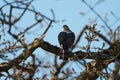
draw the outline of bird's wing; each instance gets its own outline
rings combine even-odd
[[[64,45],[66,42],[67,33],[65,32],[60,32],[58,36],[58,40],[61,46],[62,43]]]
[[[73,45],[75,39],[75,35],[72,31],[71,33],[68,33],[67,36],[67,41],[66,41],[69,48]]]

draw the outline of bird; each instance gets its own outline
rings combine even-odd
[[[62,30],[58,35],[58,39],[60,46],[60,59],[67,60],[68,60],[69,56],[72,51],[71,50],[73,44],[75,40],[75,34],[71,31],[67,25],[63,25]]]

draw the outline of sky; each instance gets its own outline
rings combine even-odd
[[[53,23],[52,27],[49,30],[46,35],[45,40],[50,42],[51,44],[59,46],[58,40],[57,39],[58,35],[61,30],[62,26],[63,25],[65,24],[69,26],[71,30],[75,33],[76,37],[86,24],[87,25],[91,25],[94,24],[89,21],[92,20],[97,19],[96,23],[97,23],[96,29],[102,31],[100,32],[106,35],[106,31],[100,26],[104,26],[104,23],[98,18],[97,17],[97,15],[90,10],[81,0],[45,0],[37,1],[37,0],[33,2],[33,5],[35,5],[36,10],[40,11],[41,13],[50,18],[53,18],[52,14],[51,9],[54,11],[55,15],[56,22],[57,21],[66,20],[63,22]],[[119,0],[113,1],[115,0],[101,0],[99,1],[104,1],[97,5],[96,4],[98,0],[86,0],[88,4],[92,5],[90,6],[95,6],[94,9],[99,15],[101,15],[104,20],[105,20],[105,15],[107,15],[107,17],[109,20],[107,22],[109,26],[111,26],[112,29],[114,29],[119,25],[120,21],[119,20],[116,24],[112,25],[116,20],[116,18],[115,17],[111,15],[111,11],[118,17],[120,17],[119,15],[120,13],[119,2],[120,2]],[[92,45],[94,46],[102,46],[103,41],[101,42],[94,42],[96,43]],[[80,41],[79,44],[81,46],[85,44],[86,44],[84,37],[81,39],[84,41]],[[87,14],[85,16],[81,16],[80,13],[82,12]],[[42,30],[44,31],[46,27],[45,26]],[[106,44],[107,45],[106,48],[108,48],[108,45]]]
[[[81,0],[43,0],[39,1],[35,1],[34,3],[36,7],[35,8],[43,14],[51,18],[53,18],[52,14],[50,10],[52,9],[54,11],[56,20],[65,20],[65,22],[55,23],[53,23],[53,27],[48,31],[46,38],[48,37],[50,42],[53,43],[57,43],[56,41],[58,34],[61,30],[62,25],[67,24],[70,28],[76,35],[77,36],[78,34],[82,29],[85,25],[90,24],[91,26],[91,24],[88,19],[93,19],[97,17]],[[120,12],[119,3],[120,1],[119,0],[113,1],[115,0],[105,0],[105,1],[101,3],[98,5],[96,5],[95,9],[103,18],[106,13],[107,13],[109,18],[110,18],[109,22],[108,23],[110,26],[115,20],[116,19],[112,16],[111,16],[110,12],[113,11],[116,15],[117,16],[119,17]],[[98,18],[96,23],[98,24],[97,27],[98,30],[101,30],[101,25],[104,25],[102,21],[99,19]],[[94,6],[97,1],[98,0],[86,0],[88,4],[91,4],[91,6]],[[81,16],[80,13],[81,12],[87,13],[87,15],[85,16]],[[119,22],[117,23],[113,26],[112,26],[113,28],[119,25]],[[51,33],[53,37],[54,36],[56,37],[52,38],[51,37]],[[41,7],[38,7],[39,5]]]
[[[96,25],[97,30],[100,30],[102,34],[106,34],[105,30],[100,26],[104,25],[104,23],[98,18],[97,17],[97,15],[90,10],[82,1],[83,0],[36,0],[31,4],[35,7],[36,11],[38,11],[48,17],[52,19],[53,19],[53,15],[52,14],[51,9],[54,11],[55,15],[55,21],[61,21],[57,23],[53,23],[51,28],[48,31],[44,39],[46,41],[52,44],[53,45],[59,46],[58,40],[57,39],[58,35],[61,30],[62,26],[65,24],[69,26],[69,27],[75,34],[77,36],[81,30],[82,30],[85,25],[91,25],[93,24],[89,21],[96,18],[97,18],[97,21],[96,20],[97,26]],[[97,5],[96,6],[96,2],[99,0],[84,0],[93,7],[94,6],[95,6],[94,9],[98,14],[102,16],[103,20],[106,14],[109,20],[107,22],[109,26],[111,26],[112,29],[115,29],[119,24],[120,26],[120,22],[119,20],[116,24],[112,25],[116,20],[116,18],[111,14],[111,10],[117,17],[120,17],[119,15],[120,13],[120,5],[119,7],[120,0],[101,0],[99,1],[104,1]],[[35,38],[40,36],[46,28],[47,26],[45,22],[43,24],[44,26],[42,28],[38,26],[33,30],[32,30],[28,32],[33,32],[33,34],[25,35],[26,41],[27,42],[29,43],[33,41]],[[32,17],[35,17],[32,14],[28,13],[26,13],[24,18],[20,21],[22,22],[17,23],[19,26],[27,26],[33,23],[34,21]],[[92,45],[95,46],[102,46],[103,41],[101,39],[101,42],[96,42]],[[87,44],[84,38],[84,36],[81,41],[79,43],[80,46]],[[40,52],[45,52],[44,50],[40,49],[39,49],[34,52],[35,53]],[[85,16],[81,16],[80,13],[82,12],[86,14]],[[7,6],[5,10],[7,13],[8,9]],[[38,54],[39,57],[39,55],[44,57],[43,55],[44,53],[42,54]],[[79,49],[80,48],[76,49],[73,51],[79,50]],[[17,31],[16,30],[12,30],[15,31],[17,34]],[[1,3],[0,3],[1,6],[3,4]],[[63,23],[62,20],[65,20]],[[21,30],[25,28],[23,27],[22,28]],[[113,65],[109,66],[112,67],[113,67]],[[17,13],[19,13],[18,11]],[[106,37],[108,37],[107,35]],[[108,47],[107,45],[106,47]],[[75,65],[74,63],[73,65]]]
[[[75,34],[77,36],[81,30],[82,30],[85,25],[92,25],[92,23],[90,23],[90,18],[91,20],[97,17],[97,15],[90,10],[81,0],[42,0],[40,1],[35,1],[34,3],[36,7],[36,10],[40,11],[40,12],[48,17],[53,18],[52,14],[51,9],[54,11],[55,15],[55,19],[58,20],[65,20],[65,22],[53,23],[52,27],[49,30],[46,35],[45,40],[51,43],[51,44],[59,46],[59,44],[57,38],[58,35],[61,30],[62,25],[67,24],[70,28]],[[120,14],[120,10],[119,6],[120,0],[102,0],[100,1],[104,1],[97,5],[95,5],[98,0],[86,0],[88,4],[92,5],[90,6],[95,6],[94,10],[105,19],[105,14],[109,18],[108,25],[112,27],[111,28],[115,29],[119,24],[120,22],[119,20],[116,24],[112,25],[116,19],[115,17],[111,15],[111,11],[113,11],[117,17],[120,17],[119,14]],[[98,18],[96,22],[97,24],[97,29],[102,31],[101,32],[101,33],[105,34],[105,32],[101,26],[105,24]],[[95,46],[102,46],[103,41],[101,39],[101,42],[96,42],[92,45]],[[80,45],[85,45],[86,43],[84,37],[83,38],[79,44]],[[72,62],[67,66],[72,65],[71,67],[75,67],[76,66],[76,64],[74,61],[72,64]],[[81,17],[80,12],[82,12],[86,13],[86,15]],[[80,66],[77,65],[77,67],[74,69],[80,69],[78,68],[84,69]],[[113,67],[113,64],[112,64],[108,67]],[[74,49],[77,50],[79,49]],[[108,47],[107,45],[106,47]]]

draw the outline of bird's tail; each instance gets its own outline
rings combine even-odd
[[[67,50],[65,49],[61,49],[60,54],[60,59],[67,60],[68,60],[68,59],[70,55],[71,51],[70,52],[67,48]]]

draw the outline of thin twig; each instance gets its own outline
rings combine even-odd
[[[104,19],[101,17],[102,16],[98,14],[85,0],[82,0],[84,4],[85,3],[96,15],[97,15],[106,26],[111,32],[111,29]]]
[[[53,21],[51,20],[48,26],[41,36],[40,35],[39,40],[42,40],[45,36],[45,35],[51,26],[51,25]]]
[[[53,21],[51,20],[48,26],[44,32],[43,34],[44,36],[49,29]]]
[[[16,36],[18,36],[24,33],[30,29],[32,28],[39,23],[43,21],[43,19],[41,19],[39,20],[30,26],[25,29],[25,30],[21,32]]]
[[[110,45],[111,45],[111,43],[106,37],[101,34],[97,32],[95,33],[107,43]]]
[[[70,48],[73,49],[74,49],[76,45],[77,45],[81,38],[85,30],[92,30],[92,27],[88,25],[86,25],[82,30],[81,32],[80,30],[80,32],[72,47]],[[110,45],[111,45],[111,42],[104,36],[98,32],[96,31],[92,32],[94,33],[104,40],[104,41]]]
[[[81,32],[80,30],[80,34],[79,32],[78,36],[73,45],[71,48],[72,49],[74,49],[76,45],[77,45],[81,38],[83,34],[87,27],[86,25],[82,30]]]
[[[51,9],[52,14],[54,22],[56,20],[55,13],[53,9]]]
[[[29,5],[30,7],[31,2],[29,2],[26,6],[26,7],[23,12],[18,18],[13,21],[11,25],[12,25],[21,19],[22,17],[28,9]]]

